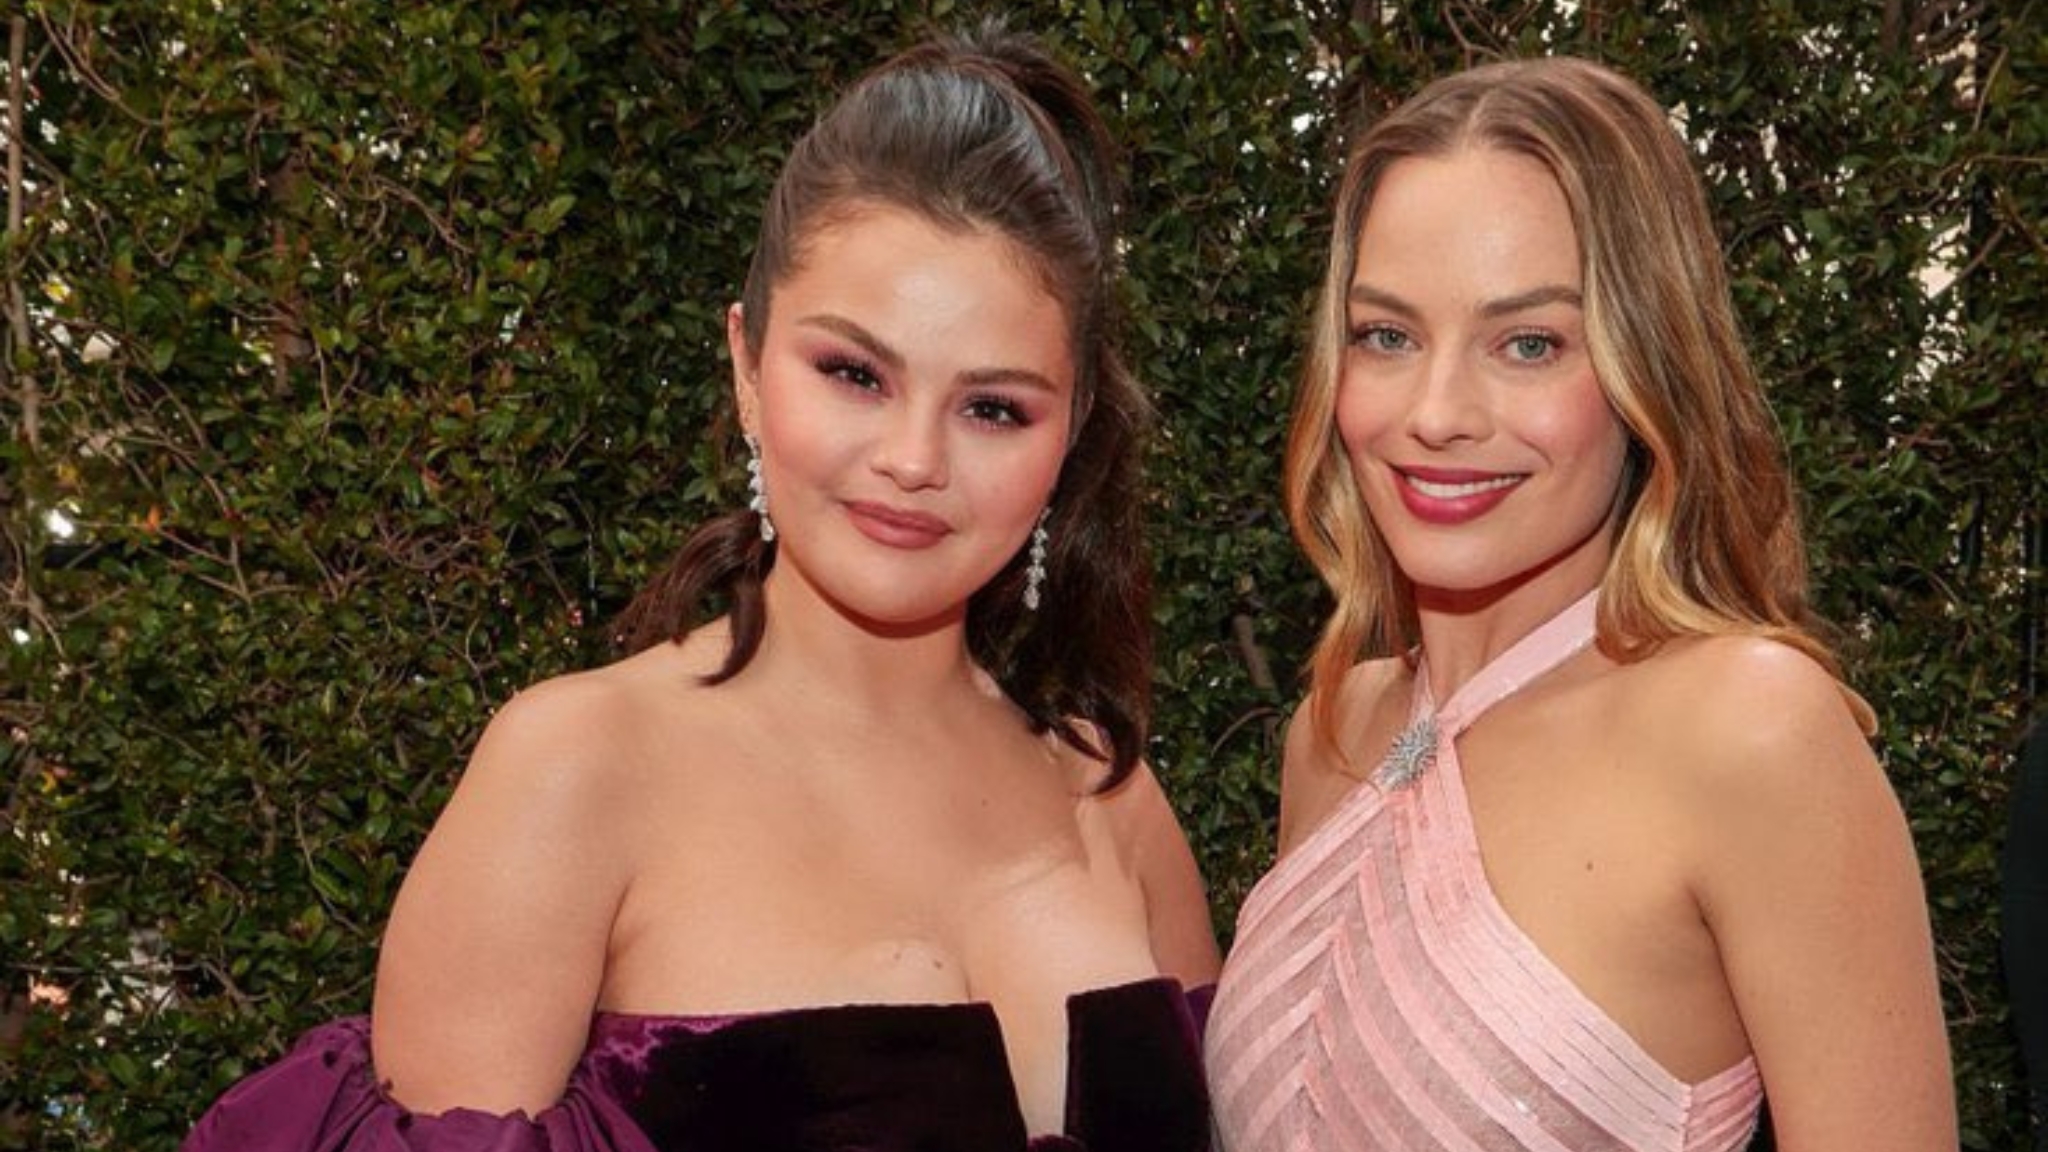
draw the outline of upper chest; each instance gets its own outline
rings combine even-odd
[[[942,772],[903,771],[903,765],[850,755],[818,754],[800,763],[733,748],[732,770],[693,774],[647,790],[632,821],[634,878],[615,918],[602,1006],[627,1011],[718,1014],[837,1004],[989,1003],[997,1017],[1023,1108],[1035,1131],[1057,1123],[1066,1065],[1066,999],[1071,993],[1154,976],[1144,893],[1100,800],[1075,792],[1061,766],[1024,743],[926,752],[945,761]]]

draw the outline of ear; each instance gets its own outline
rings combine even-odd
[[[757,392],[759,365],[745,338],[745,318],[742,304],[735,302],[729,306],[726,315],[726,335],[732,364],[735,401],[742,431],[748,435],[756,435],[758,428],[758,399]]]

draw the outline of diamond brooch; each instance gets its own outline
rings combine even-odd
[[[1394,791],[1410,785],[1435,763],[1440,732],[1435,717],[1432,713],[1407,726],[1393,741],[1386,755],[1371,778],[1382,791]]]

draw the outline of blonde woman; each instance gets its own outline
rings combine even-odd
[[[1957,1133],[1924,897],[1902,813],[1868,745],[1872,712],[1846,685],[1809,612],[1802,544],[1782,447],[1737,332],[1716,236],[1689,155],[1661,108],[1634,83],[1591,63],[1556,59],[1485,66],[1432,84],[1363,135],[1339,188],[1327,278],[1287,456],[1287,499],[1296,534],[1336,598],[1285,753],[1279,862],[1246,901],[1207,1035],[1209,1073],[1222,1144],[1229,1149],[1741,1149],[1766,1098],[1779,1148],[1799,1152],[1953,1149]]]

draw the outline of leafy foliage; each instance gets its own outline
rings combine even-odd
[[[973,14],[944,0],[346,5],[324,0],[27,0],[24,223],[0,252],[22,321],[5,332],[5,660],[0,945],[14,1041],[0,1028],[0,1148],[171,1148],[204,1103],[315,1020],[365,1007],[376,936],[401,874],[490,710],[525,682],[603,658],[603,626],[695,521],[739,498],[722,410],[721,307],[738,292],[757,213],[780,156],[829,94],[900,43]],[[1328,190],[1352,126],[1438,72],[1497,53],[1578,52],[1619,64],[1680,111],[1725,225],[1743,313],[1794,449],[1825,611],[1842,626],[1855,678],[1886,720],[1881,749],[1918,836],[1937,928],[1968,1148],[2017,1146],[2023,1121],[1996,960],[1995,865],[2008,762],[2038,677],[2048,300],[2048,43],[2035,2],[1612,3],[1124,4],[1037,0],[1012,18],[1049,34],[1104,92],[1130,160],[1130,351],[1160,401],[1150,536],[1161,586],[1156,764],[1185,817],[1224,927],[1271,855],[1279,732],[1325,600],[1293,549],[1276,500],[1287,405],[1327,233]]]

